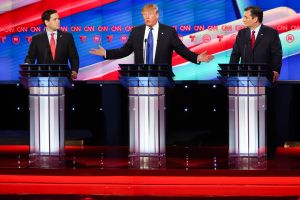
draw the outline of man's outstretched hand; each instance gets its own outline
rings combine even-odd
[[[206,55],[206,51],[203,52],[197,56],[197,61],[200,62],[209,62],[215,57],[213,55],[207,54]]]
[[[101,56],[105,56],[106,52],[106,51],[103,47],[99,45],[98,48],[99,49],[94,49],[94,48],[89,51],[90,54],[98,55]]]

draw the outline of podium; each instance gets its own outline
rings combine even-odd
[[[245,63],[243,64],[219,64],[221,70],[218,70],[220,76],[218,77],[228,89],[229,105],[229,164],[230,168],[247,169],[264,169],[266,166],[266,134],[265,113],[267,108],[266,103],[266,87],[270,87],[273,74],[268,65],[260,63],[252,64],[254,63]]]
[[[171,67],[167,65],[139,64],[120,64],[120,81],[122,85],[128,88],[129,92],[129,131],[130,135],[129,148],[129,164],[131,168],[142,169],[150,169],[165,168],[166,162],[165,126],[165,87],[171,87],[173,84],[173,77],[174,75]]]
[[[64,167],[65,163],[64,154],[64,141],[65,137],[64,116],[64,96],[65,98],[64,88],[70,86],[71,80],[71,74],[68,65],[64,64],[20,64],[20,80],[25,87],[29,89],[29,99],[30,121],[30,142],[29,167],[47,168],[57,168]]]

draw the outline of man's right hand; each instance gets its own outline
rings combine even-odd
[[[98,49],[94,49],[94,48],[89,51],[90,55],[91,54],[102,56],[106,56],[106,51],[103,47],[99,45],[98,47],[100,47]]]

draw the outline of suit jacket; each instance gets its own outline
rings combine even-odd
[[[197,54],[189,50],[182,42],[179,38],[177,34],[175,29],[169,26],[160,23],[159,26],[157,42],[154,64],[165,64],[172,65],[172,55],[174,50],[180,55],[189,61],[194,62],[192,63],[197,63]],[[141,25],[133,28],[127,41],[122,48],[107,50],[106,53],[106,59],[117,59],[125,57],[129,55],[134,51],[134,60],[135,64],[144,64],[144,52],[143,48],[145,29],[145,25]]]
[[[46,31],[38,34],[32,37],[32,39],[27,55],[25,59],[25,63],[35,64],[35,62],[38,64],[68,64],[69,59],[71,66],[71,70],[78,72],[79,64],[79,58],[72,34],[67,32],[65,32],[58,30],[57,33],[57,42],[56,46],[55,59],[53,60],[51,53],[49,41]]]
[[[265,25],[261,25],[261,27],[259,31],[255,43],[254,48],[252,51],[251,42],[251,36],[250,29],[246,28],[239,31],[232,51],[230,59],[230,63],[239,63],[241,57],[241,63],[265,63],[270,66],[272,71],[277,71],[279,74],[282,64],[282,48],[278,32],[274,29]]]

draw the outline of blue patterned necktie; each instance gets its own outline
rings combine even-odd
[[[153,28],[151,26],[150,29],[148,36],[147,43],[147,49],[146,53],[147,51],[146,60],[146,64],[153,64],[153,36],[152,32]]]

